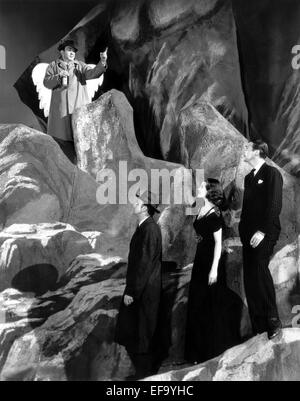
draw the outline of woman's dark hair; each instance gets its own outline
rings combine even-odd
[[[222,208],[223,205],[225,200],[223,189],[219,181],[215,179],[209,179],[207,180],[206,189],[207,191],[206,198],[217,207]]]

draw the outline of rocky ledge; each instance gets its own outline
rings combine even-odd
[[[293,329],[284,329],[281,336],[273,341],[268,341],[266,333],[256,337],[244,343],[229,350],[219,357],[207,362],[203,364],[172,371],[147,378],[148,381],[253,381],[300,381],[300,328]]]

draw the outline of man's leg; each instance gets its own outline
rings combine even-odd
[[[257,267],[253,256],[253,249],[249,246],[243,245],[243,263],[244,285],[250,319],[251,321],[253,334],[255,335],[265,332],[266,328],[263,320],[259,313],[259,300],[257,292],[257,285],[259,278]]]
[[[281,323],[279,317],[276,300],[276,294],[273,279],[269,269],[269,265],[271,257],[273,253],[275,242],[271,242],[266,239],[254,252],[254,263],[256,264],[258,272],[258,292],[260,303],[260,313],[264,318],[267,332],[271,333],[281,327]]]

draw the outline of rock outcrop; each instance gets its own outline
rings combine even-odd
[[[3,230],[0,234],[0,290],[12,287],[19,289],[26,292],[34,292],[39,293],[54,289],[58,281],[67,270],[70,264],[79,254],[86,253],[91,253],[93,250],[88,238],[76,231],[72,226],[60,223],[52,224],[48,224],[44,223],[39,225],[17,224],[11,226]]]
[[[186,215],[186,206],[193,204],[192,191],[192,173],[180,165],[146,157],[142,152],[136,139],[133,121],[133,110],[123,94],[113,89],[96,101],[78,110],[74,113],[72,121],[79,169],[87,173],[96,179],[99,186],[97,193],[99,203],[102,192],[99,188],[109,182],[109,188],[106,193],[107,199],[111,195],[107,204],[100,205],[108,225],[104,230],[114,237],[125,237],[128,243],[134,229],[133,224],[132,208],[129,197],[136,193],[137,189],[149,189],[155,193],[160,193],[161,205],[161,214],[158,220],[162,230],[164,246],[164,260],[174,261],[181,267],[191,262],[195,246],[194,234],[190,223],[192,218]],[[173,244],[177,238],[182,238],[179,252]]]
[[[124,95],[112,90],[93,103],[76,112],[73,117],[74,131],[79,163],[79,167],[73,166],[65,157],[52,138],[23,126],[0,126],[0,200],[2,208],[0,245],[1,279],[0,314],[2,323],[0,327],[0,370],[2,380],[83,380],[124,379],[131,371],[132,367],[124,349],[114,343],[114,326],[125,282],[128,242],[134,227],[129,205],[101,204],[98,199],[99,173],[108,170],[118,176],[120,163],[125,161],[129,172],[139,168],[148,177],[152,170],[178,171],[182,180],[185,169],[180,165],[145,157],[138,146],[133,125],[133,112]],[[180,155],[185,165],[194,169],[204,169],[205,175],[219,178],[223,183],[232,208],[226,215],[225,253],[228,287],[236,293],[238,302],[232,306],[232,313],[236,315],[242,340],[251,335],[242,281],[241,246],[237,232],[241,201],[238,196],[242,189],[244,176],[250,170],[241,157],[246,139],[209,103],[195,101],[178,115],[181,130]],[[168,358],[163,364],[168,369],[174,363],[182,363],[188,286],[196,242],[192,227],[192,217],[185,215],[185,205],[175,205],[162,205],[162,213],[158,220],[164,237],[164,329],[172,341]],[[297,288],[299,276],[299,185],[296,179],[281,170],[284,178],[284,205],[282,215],[283,231],[270,267],[275,282],[281,318],[286,326],[291,326],[295,315],[294,307],[299,304],[299,292]],[[74,270],[67,269],[70,263],[79,253],[101,253],[100,267]],[[168,187],[168,191],[176,193],[182,184],[181,180]],[[192,183],[188,181],[188,193],[192,193]],[[119,192],[120,182],[115,188]]]
[[[7,289],[0,294],[0,380],[122,380],[133,372],[132,365],[124,348],[114,343],[114,335],[116,319],[125,283],[126,263],[118,258],[103,258],[98,268],[88,268],[67,271],[60,281],[57,289],[35,297],[28,293],[23,293],[14,289]],[[172,272],[164,265],[163,285],[164,291],[163,303],[164,335],[172,337],[173,344],[170,350],[170,356],[164,365],[168,365],[173,361],[182,361],[182,347],[187,288],[191,270]]]
[[[171,1],[153,1],[147,2],[134,1],[125,5],[121,2],[111,22],[112,37],[118,47],[121,60],[129,60],[129,88],[133,106],[135,110],[138,136],[143,150],[148,155],[161,154],[163,158],[171,161],[182,162],[178,153],[181,132],[178,126],[178,114],[192,103],[200,100],[209,102],[241,132],[247,135],[248,114],[242,88],[235,24],[230,1],[177,0],[175,4]],[[133,16],[132,29],[125,34],[128,20]]]
[[[145,380],[152,381],[299,381],[300,375],[300,328],[285,329],[281,338],[271,341],[268,340],[266,334],[255,337],[241,345],[233,348],[226,352],[221,356],[203,364],[173,371],[148,378]]]
[[[78,58],[93,62],[98,62],[99,46],[109,46],[109,67],[102,90],[119,89],[125,92],[135,112],[135,122],[137,135],[142,151],[150,157],[161,158],[180,163],[177,146],[180,136],[177,121],[178,114],[193,101],[200,100],[208,101],[240,131],[247,136],[248,115],[242,87],[235,23],[230,0],[184,0],[146,1],[134,0],[130,2],[99,0],[99,4],[68,34],[78,42]],[[15,85],[23,101],[42,119],[38,104],[38,99],[31,78],[31,71],[38,62],[49,62],[57,57],[57,43],[37,57],[20,78]]]
[[[298,23],[300,10],[298,0],[291,0],[287,2],[267,0],[263,2],[256,0],[246,5],[238,0],[143,0],[121,1],[99,0],[99,4],[67,34],[78,42],[78,57],[89,62],[97,62],[100,49],[109,46],[109,67],[102,90],[106,91],[115,88],[125,92],[135,112],[135,124],[139,143],[144,153],[152,157],[181,162],[179,148],[181,131],[178,127],[178,115],[194,101],[209,102],[246,137],[256,138],[261,137],[269,143],[275,163],[294,175],[299,175],[299,120],[298,103],[299,65],[297,51],[292,54],[292,49],[299,44],[300,33]],[[45,130],[45,121],[38,105],[38,99],[31,77],[31,71],[37,63],[51,61],[57,57],[57,43],[37,57],[16,82],[15,86],[23,102],[31,108]]]
[[[103,259],[103,263],[96,270],[83,269],[74,276],[70,271],[60,282],[68,281],[65,286],[61,285],[59,289],[34,298],[11,289],[6,290],[0,294],[1,321],[0,330],[0,362],[1,380],[90,380],[117,379],[124,378],[130,371],[131,366],[124,350],[113,342],[115,320],[124,286],[124,275],[126,270],[122,266],[117,258]]]
[[[137,168],[143,174],[141,178],[142,184],[141,188],[148,188],[147,182],[143,182],[144,175],[150,184],[152,170],[178,173],[178,179],[166,186],[166,195],[170,196],[171,207],[168,203],[161,210],[160,223],[163,231],[164,251],[165,259],[176,262],[180,266],[190,263],[195,245],[195,239],[183,202],[187,198],[189,205],[192,200],[192,181],[185,174],[185,169],[180,165],[148,158],[143,155],[137,143],[133,126],[133,112],[124,95],[113,90],[74,115],[75,136],[78,143],[77,149],[80,169],[69,162],[53,139],[49,136],[21,125],[13,126],[0,126],[0,183],[0,202],[3,213],[1,223],[2,229],[14,224],[56,223],[57,221],[71,225],[81,232],[102,232],[102,236],[98,250],[101,254],[127,257],[129,241],[135,228],[135,221],[132,215],[132,208],[127,198],[127,181],[128,177],[125,172],[121,178],[119,172],[120,162],[126,163],[128,174]],[[125,201],[119,203],[119,199],[107,204],[99,198],[99,194],[101,182],[97,181],[98,173],[105,169],[109,169],[116,175],[117,181],[114,189],[117,195],[123,190]],[[181,236],[183,229],[187,238],[181,237],[182,247],[176,255],[172,255],[172,248],[175,240]],[[180,190],[182,194],[179,203],[174,205],[174,197]],[[99,124],[91,123],[92,119],[99,120]],[[136,176],[132,182],[139,181]]]

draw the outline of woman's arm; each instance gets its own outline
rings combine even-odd
[[[209,285],[211,285],[217,282],[218,272],[219,261],[220,261],[222,250],[222,228],[215,232],[214,233],[214,238],[215,242],[214,251],[214,256],[212,265],[211,270],[209,276]]]

